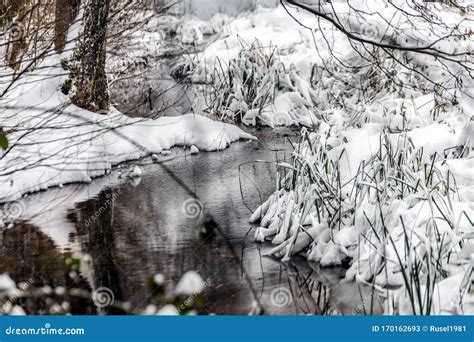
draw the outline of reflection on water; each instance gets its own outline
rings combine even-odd
[[[69,269],[65,267],[65,261],[69,254],[59,252],[52,240],[33,225],[21,222],[11,228],[2,231],[0,237],[0,273],[8,273],[17,284],[24,284],[19,287],[27,291],[37,288],[46,288],[50,286],[61,286],[69,288],[78,286],[87,289],[87,282],[81,276],[74,284],[69,274]],[[96,310],[91,300],[74,297],[58,298],[53,293],[46,298],[41,296],[32,296],[18,299],[18,303],[22,306],[26,314],[49,314],[53,305],[66,299],[70,305],[72,314],[95,314]]]
[[[102,184],[94,190],[94,184],[77,188],[73,203],[43,210],[28,222],[18,222],[11,228],[1,231],[0,252],[0,273],[9,273],[16,282],[31,282],[33,287],[46,285],[71,287],[64,260],[73,253],[88,264],[79,273],[79,282],[72,285],[91,291],[105,287],[111,289],[116,300],[130,302],[133,308],[143,309],[152,300],[146,286],[147,279],[158,272],[166,276],[166,288],[171,289],[186,271],[195,270],[211,284],[205,289],[205,304],[202,313],[229,314],[247,314],[259,306],[263,314],[351,314],[364,313],[363,303],[369,310],[373,302],[369,290],[342,281],[344,269],[322,269],[298,256],[287,264],[261,255],[270,247],[266,244],[260,245],[253,242],[253,227],[247,222],[251,212],[275,190],[276,169],[275,162],[289,160],[291,148],[290,140],[296,140],[294,131],[276,135],[271,130],[254,131],[260,137],[258,142],[238,142],[223,152],[192,155],[174,149],[175,157],[163,163],[149,163],[143,167],[143,177],[133,182],[121,180],[117,176],[113,182],[98,181]],[[71,300],[71,312],[78,314],[121,314],[125,311],[112,307],[97,308],[90,300]],[[23,302],[29,313],[43,313],[48,303],[30,300]],[[30,203],[48,202],[53,190],[34,196]],[[61,235],[61,228],[68,233],[66,238]],[[68,220],[60,219],[58,211]],[[377,306],[374,312],[381,312]]]

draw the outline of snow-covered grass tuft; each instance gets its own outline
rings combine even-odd
[[[460,104],[462,93],[471,94],[470,77],[465,69],[454,63],[442,61],[431,56],[358,43],[350,40],[330,23],[320,20],[305,12],[281,7],[273,9],[258,8],[255,12],[235,18],[225,18],[218,26],[216,35],[205,49],[196,55],[188,70],[197,91],[193,106],[196,112],[204,112],[218,118],[247,124],[316,126],[321,120],[331,125],[343,128],[356,127],[371,122],[387,124],[398,130],[424,126],[432,122],[442,120],[446,113],[446,106]],[[380,41],[418,46],[428,45],[438,35],[443,37],[441,46],[449,50],[456,46],[456,52],[472,50],[472,44],[464,38],[469,31],[464,15],[452,8],[443,8],[443,13],[449,13],[446,25],[426,25],[424,16],[410,17],[409,24],[402,12],[382,1],[371,2],[358,1],[350,5],[343,2],[328,5],[330,12],[334,10],[354,31]],[[365,9],[355,16],[350,7]],[[440,13],[438,7],[430,8],[436,18]],[[387,22],[382,22],[376,13],[382,13]],[[427,107],[437,109],[425,116]],[[452,34],[451,26],[459,30],[460,34]],[[398,24],[403,30],[391,32]],[[466,58],[465,65],[472,66],[472,61]],[[460,110],[459,116],[471,115]],[[458,108],[468,108],[466,102]],[[414,8],[406,8],[410,14]],[[287,9],[296,20],[289,16]]]
[[[469,261],[459,257],[459,253],[467,243],[466,236],[473,233],[474,210],[460,190],[464,184],[458,184],[456,180],[459,170],[449,168],[452,163],[469,163],[472,158],[472,150],[465,146],[460,133],[453,135],[440,150],[432,153],[415,138],[418,132],[410,131],[392,133],[387,127],[369,137],[366,144],[359,142],[349,142],[333,133],[330,126],[322,124],[317,132],[303,131],[303,137],[295,149],[291,165],[283,165],[287,171],[280,179],[279,188],[252,216],[251,221],[261,221],[254,237],[259,241],[269,239],[277,246],[266,253],[288,260],[294,253],[305,252],[308,259],[319,262],[323,267],[350,263],[346,278],[370,284],[381,291],[386,287],[403,286],[409,298],[411,314],[431,314],[436,284],[456,272],[452,264],[464,264]],[[439,127],[433,126],[423,134],[434,134]],[[393,303],[395,309],[399,303]]]
[[[249,44],[241,40],[241,48],[236,58],[231,59],[227,64],[222,58],[217,58],[213,72],[208,76],[211,86],[206,94],[208,106],[205,111],[223,120],[251,125],[286,126],[304,124],[312,127],[317,121],[312,115],[317,97],[309,83],[300,76],[294,66],[287,68],[279,59],[275,46],[264,46],[258,39]],[[199,69],[197,73],[205,71]]]
[[[323,266],[348,265],[346,278],[371,285],[377,293],[386,299],[386,312],[402,314],[437,314],[448,311],[449,304],[460,312],[470,285],[469,280],[472,272],[471,257],[474,215],[474,193],[472,171],[473,146],[472,141],[472,82],[460,68],[455,76],[446,72],[446,65],[435,59],[405,51],[391,51],[375,46],[356,50],[338,31],[321,23],[309,25],[311,21],[302,14],[293,13],[309,27],[317,27],[310,40],[303,30],[297,34],[280,36],[280,30],[264,30],[264,13],[257,17],[245,36],[249,37],[260,28],[268,42],[270,38],[277,47],[273,59],[295,67],[295,74],[305,74],[304,82],[308,82],[312,101],[309,112],[315,120],[302,134],[290,164],[282,164],[277,190],[251,217],[252,222],[261,222],[254,235],[257,241],[269,240],[277,245],[266,253],[286,260],[300,252]],[[420,18],[416,18],[420,23],[420,28],[406,33],[425,35],[416,44],[424,44],[430,40],[429,31],[422,27]],[[440,301],[446,282],[457,294],[448,303]],[[454,34],[445,43],[467,49],[470,44]],[[379,28],[375,23],[371,23],[382,39],[388,39]],[[351,15],[345,16],[338,3],[335,10],[341,10],[341,18],[350,21]],[[452,14],[450,19],[463,21],[462,17]],[[235,50],[230,37],[224,42]],[[353,22],[355,30],[363,30],[359,23]]]

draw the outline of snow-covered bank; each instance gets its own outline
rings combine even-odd
[[[192,114],[188,114],[177,117],[163,117],[155,120],[138,118],[129,118],[113,108],[107,113],[92,113],[81,109],[71,104],[67,96],[61,92],[61,87],[69,75],[62,67],[62,61],[68,58],[73,48],[69,47],[67,54],[57,55],[53,50],[49,51],[46,58],[32,71],[25,73],[10,86],[12,70],[7,67],[1,71],[3,82],[0,91],[9,88],[0,101],[0,125],[7,134],[10,145],[7,151],[0,151],[0,202],[13,201],[24,194],[72,182],[90,182],[91,178],[106,174],[116,164],[166,150],[174,146],[194,146],[203,151],[212,151],[224,149],[232,142],[241,139],[256,139],[237,127]],[[77,34],[78,28],[72,29],[72,35]]]
[[[91,178],[105,174],[115,165],[124,161],[141,158],[152,153],[159,153],[174,146],[197,146],[200,150],[211,151],[224,149],[233,141],[241,139],[255,139],[250,135],[245,133],[237,127],[213,121],[205,117],[189,114],[178,117],[165,117],[154,120],[130,119],[117,112],[110,113],[106,116],[83,111],[71,105],[60,112],[48,111],[42,114],[36,113],[30,117],[22,116],[20,121],[4,120],[4,127],[24,127],[9,136],[12,145],[0,162],[0,182],[1,190],[0,201],[10,201],[20,197],[23,193],[41,190],[53,186],[74,182],[90,182]]]

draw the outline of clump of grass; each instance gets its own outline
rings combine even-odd
[[[260,41],[256,40],[250,44],[240,41],[241,47],[238,56],[225,63],[221,58],[216,60],[216,66],[210,76],[210,88],[204,93],[208,105],[205,111],[221,120],[240,123],[244,121],[245,113],[252,112],[252,122],[247,120],[246,124],[269,124],[273,126],[274,122],[270,122],[261,115],[264,111],[272,112],[271,106],[278,94],[289,92],[298,93],[300,98],[304,97],[302,92],[307,92],[302,107],[312,108],[317,97],[312,92],[309,82],[302,82],[308,87],[302,88],[299,76],[292,70],[279,61],[276,46],[263,46]],[[288,122],[277,122],[277,124],[291,124]]]
[[[252,219],[260,218],[262,227],[256,231],[261,240],[273,236],[273,242],[279,245],[268,253],[286,258],[297,252],[307,250],[308,258],[324,263],[324,255],[336,249],[342,258],[332,262],[341,263],[343,258],[351,260],[351,265],[346,275],[347,279],[355,279],[373,286],[381,291],[385,288],[393,286],[404,286],[408,295],[413,314],[431,314],[436,283],[450,275],[449,260],[462,246],[464,242],[459,230],[461,219],[472,224],[472,220],[465,211],[462,217],[456,217],[453,208],[453,202],[457,194],[456,182],[452,174],[441,169],[446,156],[437,154],[427,155],[422,148],[416,148],[408,131],[394,133],[388,128],[384,128],[379,134],[378,148],[360,163],[358,170],[349,180],[343,174],[347,167],[344,161],[349,157],[344,145],[345,139],[333,134],[330,127],[321,126],[318,132],[303,131],[300,143],[295,146],[291,165],[287,166],[287,173],[280,179],[279,189]],[[358,240],[343,244],[339,233],[348,229],[358,234]]]
[[[208,99],[210,104],[206,111],[217,116],[222,120],[227,120],[235,122],[241,122],[243,117],[248,110],[255,109],[261,112],[274,99],[274,84],[277,83],[278,75],[282,66],[276,59],[275,52],[275,47],[264,47],[257,39],[249,46],[241,41],[242,47],[237,58],[233,59],[226,66],[221,59],[217,59],[216,67],[212,75],[212,86],[211,90],[208,94]]]

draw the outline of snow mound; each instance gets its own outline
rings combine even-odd
[[[156,315],[161,316],[175,316],[179,315],[179,313],[175,306],[171,304],[168,304],[160,308],[156,314]]]

